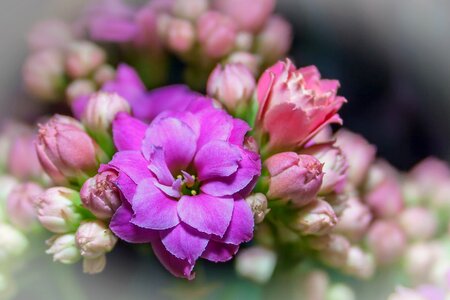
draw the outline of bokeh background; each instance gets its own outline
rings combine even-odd
[[[429,155],[434,155],[446,160],[450,159],[450,2],[445,0],[278,0],[277,10],[294,25],[295,34],[294,45],[290,55],[297,65],[317,64],[324,77],[339,79],[342,85],[341,94],[349,100],[342,111],[345,126],[364,135],[369,141],[377,145],[379,154],[401,170],[407,170],[416,162]],[[263,292],[247,282],[237,285],[230,281],[219,280],[220,276],[231,273],[232,265],[208,266],[208,271],[199,270],[199,280],[188,288],[186,284],[178,282],[175,290],[171,280],[150,255],[136,255],[141,251],[145,253],[147,249],[133,249],[122,247],[109,256],[109,265],[104,273],[95,277],[83,276],[79,265],[67,267],[50,263],[50,256],[42,256],[32,259],[32,263],[17,283],[20,291],[17,299],[157,299],[172,298],[176,292],[182,294],[184,299],[196,299],[216,289],[212,296],[235,300],[238,294],[244,299],[277,296]],[[27,53],[25,38],[27,32],[37,20],[54,17],[69,18],[80,10],[88,0],[0,0],[0,119],[15,117],[31,120],[40,113],[42,108],[32,101],[23,90],[20,76],[22,64]],[[379,294],[372,299],[383,299]]]

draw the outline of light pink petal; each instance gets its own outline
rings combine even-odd
[[[233,198],[229,197],[223,198],[213,197],[206,194],[202,194],[195,196],[183,196],[178,203],[178,214],[183,222],[187,224],[201,232],[208,234],[213,234],[222,237],[229,226],[232,215],[234,202]]]
[[[161,241],[158,240],[152,243],[152,247],[155,255],[158,259],[169,272],[173,275],[177,277],[184,278],[191,280],[195,278],[195,273],[193,273],[194,264],[190,263],[186,260],[179,259],[166,250],[165,246],[163,245]]]
[[[141,149],[141,145],[144,138],[147,127],[144,123],[132,117],[126,113],[118,113],[113,123],[112,127],[113,133],[114,143],[118,151],[133,150],[139,151]]]
[[[210,241],[207,246],[201,257],[210,261],[215,262],[224,262],[228,261],[233,258],[233,257],[237,252],[239,250],[239,246],[238,245],[226,244],[214,241]]]
[[[253,214],[249,206],[244,199],[235,200],[233,213],[230,225],[227,231],[223,237],[220,241],[229,244],[238,245],[244,242],[248,242],[253,238],[253,234],[254,224]]]

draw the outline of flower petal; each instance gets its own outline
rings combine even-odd
[[[113,133],[114,143],[118,151],[130,150],[134,150],[138,151],[141,149],[141,145],[144,138],[147,127],[144,123],[132,117],[126,113],[119,113],[113,122],[112,129]]]
[[[240,151],[238,147],[227,142],[217,141],[212,141],[201,148],[197,153],[194,162],[198,176],[201,181],[217,177],[224,177],[235,173],[238,168],[238,163],[241,159]]]
[[[146,166],[148,165],[148,162],[142,155],[139,151],[120,151],[115,154],[111,162],[108,164],[119,171],[124,173],[128,176],[137,184],[142,180],[154,177],[153,176]]]
[[[205,109],[197,113],[198,118],[201,125],[200,135],[198,139],[197,145],[199,150],[203,145],[215,140],[226,141],[230,138],[233,127],[232,117],[221,110],[214,108],[208,108],[210,109]]]
[[[152,247],[155,255],[158,259],[169,272],[173,275],[177,277],[184,278],[191,280],[195,278],[195,273],[193,273],[194,264],[190,263],[186,260],[183,260],[176,257],[169,252],[162,243],[162,242],[158,240],[152,243]]]
[[[241,198],[235,201],[233,213],[231,221],[227,231],[224,236],[220,240],[221,242],[236,245],[238,245],[244,242],[250,241],[253,237],[254,222],[253,215],[251,209],[244,199]]]
[[[244,139],[247,132],[251,129],[249,125],[244,121],[240,119],[233,119],[233,127],[230,138],[229,137],[229,142],[236,145],[241,145],[244,143]]]
[[[155,175],[160,183],[169,186],[171,186],[174,180],[173,176],[168,168],[167,164],[165,160],[164,151],[161,147],[155,147],[150,154],[150,160],[151,162],[149,166],[149,170]]]
[[[113,233],[121,239],[129,243],[145,243],[153,241],[159,237],[158,232],[153,230],[141,228],[135,225],[130,222],[133,216],[133,212],[131,208],[128,203],[124,203],[115,213],[112,218],[109,226]]]
[[[169,252],[175,256],[180,259],[186,260],[190,263],[195,264],[195,262],[201,255],[204,251],[207,245],[209,240],[208,236],[199,232],[185,224],[181,223],[175,227],[171,229],[160,232],[161,239],[163,244]]]
[[[228,228],[232,216],[234,201],[232,197],[223,198],[213,197],[206,194],[202,194],[195,196],[183,196],[178,203],[178,214],[183,222],[200,231],[207,234],[213,234],[222,237]]]
[[[169,229],[179,224],[179,219],[177,213],[177,202],[169,198],[157,188],[154,184],[155,179],[147,179],[140,182],[138,185],[135,195],[132,200],[132,207],[135,214],[132,220],[132,223],[141,227],[151,229],[158,230]]]
[[[237,245],[226,244],[214,241],[210,241],[207,246],[201,257],[210,261],[215,262],[225,262],[233,258],[233,257],[237,252],[239,250],[239,246]]]
[[[130,177],[123,173],[119,173],[116,183],[117,186],[122,193],[124,197],[127,201],[129,203],[131,203],[136,191],[137,185],[134,181],[130,179]]]

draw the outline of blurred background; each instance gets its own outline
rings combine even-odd
[[[321,71],[324,78],[338,78],[342,86],[340,93],[349,100],[341,112],[346,127],[361,134],[378,147],[378,154],[400,169],[405,170],[424,157],[433,155],[446,160],[450,160],[450,2],[443,0],[399,0],[395,1],[379,0],[278,0],[277,11],[288,19],[294,26],[295,33],[294,46],[290,55],[299,67],[315,63]],[[51,256],[42,256],[35,260],[20,285],[18,299],[155,299],[172,298],[173,288],[169,282],[170,276],[148,255],[136,256],[135,249],[121,247],[108,258],[109,264],[106,272],[93,278],[81,275],[81,265],[66,267],[59,264],[50,264]],[[22,86],[20,71],[27,52],[25,36],[33,24],[39,20],[54,17],[69,18],[80,10],[88,0],[2,0],[0,4],[0,119],[15,117],[31,119],[39,113],[40,107],[27,96]],[[232,269],[232,265],[211,266],[206,275],[199,271],[196,289],[183,290],[184,283],[178,283],[184,299],[195,299],[208,293],[209,289],[220,288],[213,295],[234,300],[235,290],[245,299],[259,298],[263,293],[248,282],[235,286],[231,283],[214,283],[214,278]],[[31,272],[38,267],[41,273]],[[201,284],[208,277],[209,284]]]

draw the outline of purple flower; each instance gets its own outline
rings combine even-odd
[[[113,125],[114,141],[118,151],[108,166],[102,166],[102,170],[112,168],[119,172],[117,184],[124,197],[124,201],[111,220],[110,228],[120,238],[131,243],[151,243],[156,256],[169,271],[176,276],[190,279],[194,278],[193,267],[199,257],[215,262],[228,261],[238,250],[240,244],[252,238],[254,225],[252,211],[244,199],[252,189],[260,174],[261,166],[259,155],[244,148],[244,137],[249,128],[247,124],[213,107],[210,99],[200,97],[195,99],[183,98],[183,90],[173,86],[160,93],[179,93],[179,103],[171,102],[179,109],[171,111],[168,103],[164,104],[166,109],[155,118],[148,126],[137,119],[122,113],[118,115]]]

